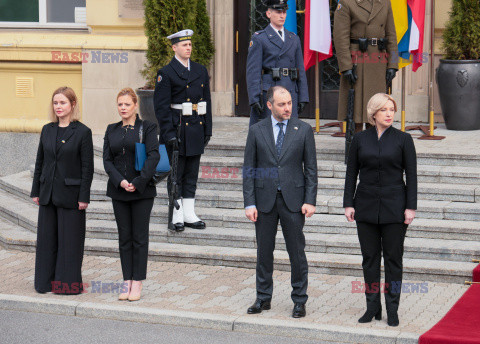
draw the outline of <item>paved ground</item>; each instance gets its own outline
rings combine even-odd
[[[0,275],[2,279],[1,293],[35,297],[46,300],[87,302],[117,306],[186,311],[205,314],[213,314],[229,316],[244,316],[248,307],[255,299],[255,271],[247,269],[163,262],[149,262],[147,279],[144,285],[143,298],[138,302],[119,302],[115,292],[92,292],[92,283],[100,283],[107,288],[109,283],[121,283],[121,276],[119,259],[109,257],[85,256],[83,268],[84,282],[90,284],[87,293],[76,296],[63,296],[51,294],[37,294],[33,289],[34,267],[34,254],[0,249]],[[357,320],[363,313],[365,306],[364,294],[360,293],[352,293],[352,282],[360,282],[361,278],[315,274],[309,274],[309,300],[307,304],[307,318],[295,321],[300,325],[313,324],[333,325],[359,329],[394,330],[386,324],[386,319],[366,324],[358,324]],[[436,323],[451,307],[468,287],[462,285],[427,282],[428,293],[403,293],[399,313],[400,325],[395,331],[420,335]],[[272,310],[250,316],[252,320],[257,319],[291,320],[290,315],[292,304],[290,297],[289,272],[275,272],[274,277],[275,284]],[[405,281],[412,283],[422,283],[422,281]]]
[[[0,316],[2,335],[2,343],[15,344],[33,343],[38,344],[47,344],[56,343],[60,337],[63,343],[101,344],[124,343],[135,343],[150,344],[166,343],[173,344],[196,343],[221,344],[253,344],[264,343],[287,344],[309,344],[311,340],[306,339],[231,332],[216,330],[153,324],[131,323],[111,320],[97,319],[89,319],[69,316],[0,310]]]

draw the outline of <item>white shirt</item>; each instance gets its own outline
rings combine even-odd
[[[190,60],[189,58],[187,64],[186,68],[190,71]],[[177,60],[178,61],[184,66],[185,66],[181,60],[176,56],[178,55],[175,55],[175,57]]]
[[[281,39],[283,40],[281,41],[285,41],[285,30],[283,26],[281,30],[278,30],[274,27],[273,26],[271,23],[270,25]],[[279,32],[280,31],[282,32],[281,36]]]

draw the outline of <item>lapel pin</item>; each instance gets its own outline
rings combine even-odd
[[[294,130],[298,130],[298,127],[294,127]]]
[[[60,141],[63,143],[65,143],[65,140]]]

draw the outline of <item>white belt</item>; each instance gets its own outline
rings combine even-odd
[[[174,109],[181,110],[183,116],[190,116],[194,113],[192,112],[195,111],[200,115],[204,115],[206,114],[206,110],[207,104],[204,100],[203,102],[199,102],[198,104],[193,104],[189,102],[187,102],[180,104],[171,104],[171,108]]]

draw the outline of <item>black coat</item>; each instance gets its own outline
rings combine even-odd
[[[417,189],[416,152],[412,137],[408,134],[392,127],[387,128],[378,141],[377,128],[373,127],[355,135],[350,148],[346,175],[343,207],[355,207],[355,221],[378,224],[395,223],[404,223],[404,209],[417,209]],[[357,175],[359,175],[360,182],[357,187]],[[403,178],[404,170],[406,177],[406,185]]]
[[[203,66],[190,60],[190,71],[184,66],[174,57],[170,63],[166,66],[158,71],[154,95],[154,100],[155,112],[160,128],[160,143],[165,143],[177,136],[177,128],[181,116],[182,120],[180,136],[181,141],[180,146],[180,155],[190,156],[203,154],[204,150],[204,136],[212,136],[212,114],[208,70]],[[198,116],[194,110],[193,116],[182,116],[181,115],[181,110],[171,109],[171,104],[181,104],[185,102],[189,102],[196,104],[203,101],[207,101],[207,113],[202,116]]]
[[[57,150],[57,138],[58,122],[46,124],[42,129],[37,154],[31,193],[30,197],[39,197],[40,205],[46,205],[51,201],[56,207],[71,209],[78,209],[78,202],[90,203],[90,189],[94,173],[92,132],[89,128],[80,122],[74,121],[67,128],[62,139],[62,143]]]
[[[274,205],[278,188],[280,186],[286,205],[291,212],[300,212],[304,203],[316,205],[317,187],[318,182],[316,152],[314,136],[310,125],[296,118],[290,118],[287,125],[284,141],[279,158],[276,151],[271,117],[269,117],[250,127],[245,148],[243,174],[243,191],[245,207],[255,205],[259,211],[266,213],[270,212]]]
[[[158,148],[157,127],[154,123],[147,121],[143,121],[143,142],[146,147],[147,158],[143,168],[140,172],[135,170],[135,143],[140,142],[139,131],[141,121],[138,116],[133,127],[123,127],[122,121],[108,125],[104,139],[103,157],[104,167],[109,177],[107,188],[107,195],[113,199],[124,201],[129,201],[147,198],[152,198],[156,196],[156,187],[149,184],[155,172],[156,167],[160,159]],[[134,192],[128,192],[119,185],[123,179],[134,185],[136,189]]]

